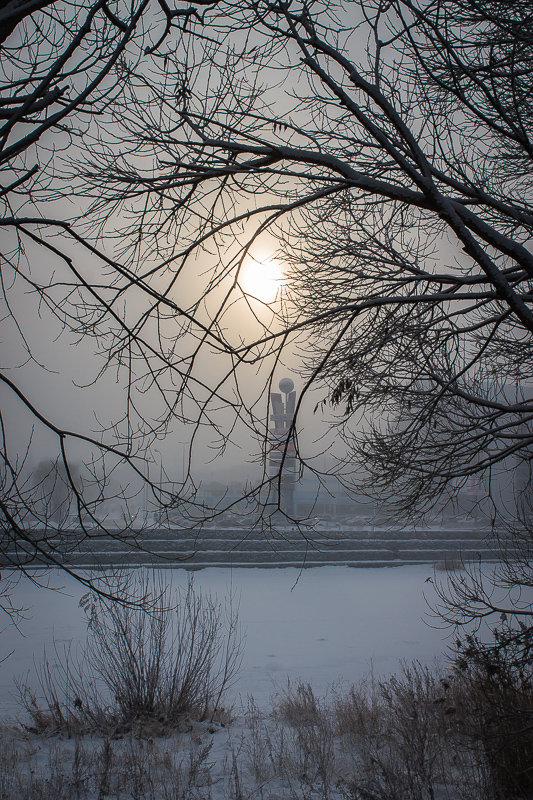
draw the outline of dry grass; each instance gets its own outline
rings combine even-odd
[[[117,800],[155,800],[212,800],[212,784],[210,755],[212,742],[208,739],[196,744],[190,737],[186,746],[164,749],[134,737],[128,737],[119,741],[84,739],[48,741],[48,748],[31,748],[32,740],[10,737],[3,731],[4,746],[0,752],[0,797],[4,800]]]
[[[278,697],[268,725],[255,714],[253,743],[253,773],[258,776],[273,775],[272,766],[278,764],[278,773],[298,777],[300,796],[305,797],[304,787],[312,787],[315,796],[320,798],[341,797],[347,800],[474,800],[504,800],[533,797],[533,788],[530,783],[533,758],[531,723],[531,692],[508,685],[500,695],[484,683],[479,686],[480,674],[439,676],[417,663],[404,666],[402,672],[384,681],[368,680],[344,690],[331,690],[328,697],[318,698],[309,684],[303,682],[289,686]],[[518,705],[529,712],[529,732],[522,713],[522,739],[518,739],[517,717],[511,714]],[[261,768],[266,743],[270,770]]]
[[[280,692],[275,701],[275,712],[282,721],[293,727],[299,727],[313,725],[320,725],[329,711],[323,707],[324,703],[321,699],[317,698],[311,686],[308,682],[299,681],[295,684],[291,684],[289,680],[286,688]]]
[[[384,681],[370,679],[350,688],[333,688],[321,698],[307,682],[290,683],[275,696],[270,712],[260,711],[251,698],[242,718],[223,732],[228,739],[214,756],[212,732],[223,731],[209,723],[193,723],[191,716],[161,718],[146,707],[131,720],[131,706],[114,708],[130,723],[123,729],[108,730],[96,743],[90,735],[80,740],[79,733],[86,721],[81,709],[75,706],[77,724],[72,723],[68,704],[48,687],[48,705],[45,711],[27,694],[36,734],[28,735],[23,747],[7,743],[0,765],[0,797],[4,800],[96,799],[130,797],[136,800],[246,800],[444,800],[524,800],[533,798],[532,762],[533,746],[533,695],[531,684],[503,666],[489,670],[474,662],[448,676],[437,675],[416,662]],[[36,760],[28,749],[43,739],[42,733],[67,732],[75,738],[49,746],[46,771],[26,768]],[[174,730],[172,748],[161,737]],[[204,694],[198,710],[206,708]],[[100,714],[111,713],[94,705]]]
[[[354,751],[354,773],[347,783],[348,797],[386,797],[392,800],[402,800],[407,797],[413,800],[426,800],[434,797],[438,786],[445,783],[443,751],[444,740],[441,734],[441,711],[437,702],[439,691],[436,681],[426,668],[415,664],[405,668],[401,674],[386,681],[351,690],[344,696],[338,697],[336,705],[337,721],[341,736],[348,739]]]

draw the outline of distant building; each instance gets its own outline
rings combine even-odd
[[[295,516],[294,490],[298,472],[293,432],[292,428],[294,420],[296,401],[296,393],[293,381],[289,378],[285,378],[279,381],[280,393],[271,392],[270,401],[272,413],[270,415],[268,469],[269,476],[275,479],[279,474],[280,478],[280,506],[283,512],[290,516]],[[273,488],[276,489],[276,481],[273,479]]]

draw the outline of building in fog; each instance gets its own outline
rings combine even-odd
[[[276,491],[278,476],[280,493],[279,500],[281,510],[289,516],[294,516],[295,512],[294,492],[298,473],[298,468],[295,448],[293,427],[296,403],[296,394],[293,381],[289,378],[283,378],[279,383],[280,393],[271,392],[270,397],[271,408],[269,434],[268,471],[269,477],[273,479],[272,486]]]

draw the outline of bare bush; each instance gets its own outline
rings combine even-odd
[[[518,798],[529,798],[533,796],[533,687],[531,670],[521,660],[518,666],[513,666],[513,657],[509,647],[502,649],[484,648],[476,637],[470,636],[464,643],[456,660],[458,673],[455,685],[456,700],[470,747],[481,749],[487,766],[487,796],[498,800],[509,797]]]
[[[345,697],[337,698],[336,709],[339,729],[355,749],[356,774],[349,782],[348,797],[386,797],[392,800],[403,800],[406,796],[413,800],[433,800],[437,784],[443,780],[441,765],[443,739],[440,735],[439,711],[435,701],[438,697],[437,681],[426,668],[416,663],[411,666],[404,666],[402,673],[378,684],[371,683],[369,687],[352,688]]]
[[[19,687],[22,701],[32,720],[32,731],[39,732],[99,730],[125,732],[134,728],[149,734],[161,734],[187,723],[187,719],[213,719],[222,711],[220,702],[239,669],[241,657],[241,641],[237,615],[230,603],[224,606],[215,598],[197,593],[191,577],[185,590],[175,593],[169,588],[162,588],[155,606],[149,611],[119,605],[93,593],[82,599],[88,618],[88,637],[79,657],[74,660],[67,649],[62,656],[56,651],[56,663],[52,666],[46,656],[39,670],[39,680],[45,704],[44,710],[28,687]],[[139,596],[147,596],[148,576],[139,579]]]
[[[28,786],[48,800],[51,789],[38,769],[32,777],[26,768],[24,781],[18,783],[12,765],[23,760],[33,765],[35,754],[48,748],[49,774],[57,777],[58,797],[137,797],[141,800],[160,796],[164,800],[203,800],[229,797],[235,800],[255,797],[262,800],[490,800],[531,799],[530,771],[532,687],[505,672],[485,670],[474,663],[444,678],[417,663],[404,667],[400,674],[381,681],[370,679],[348,689],[332,688],[325,696],[318,696],[306,682],[291,684],[277,696],[273,709],[259,709],[251,698],[240,725],[226,733],[207,722],[190,722],[189,729],[158,743],[154,737],[136,737],[134,725],[130,736],[105,736],[97,740],[38,739],[38,746],[25,755],[8,746],[3,749],[10,754],[3,762],[0,754],[0,782],[7,800],[34,797]]]

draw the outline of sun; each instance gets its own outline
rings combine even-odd
[[[275,301],[279,292],[283,276],[282,270],[277,262],[268,258],[261,260],[250,258],[244,265],[239,278],[239,285],[244,294],[252,297],[263,303],[269,304]]]

